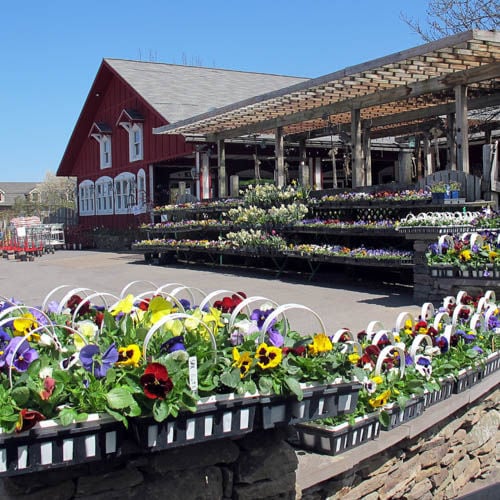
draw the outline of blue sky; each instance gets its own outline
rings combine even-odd
[[[419,45],[423,42],[400,17],[401,13],[424,22],[427,2],[422,0],[192,0],[188,1],[158,0],[89,0],[85,1],[59,0],[27,0],[20,2],[4,2],[2,6],[2,26],[0,30],[0,45],[3,50],[3,69],[0,75],[0,107],[3,115],[0,126],[3,153],[0,158],[0,181],[42,181],[47,173],[56,171],[102,59],[106,57],[192,65],[308,77],[315,77]]]

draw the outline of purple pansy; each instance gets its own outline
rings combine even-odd
[[[8,345],[11,340],[11,339],[10,335],[1,328],[0,329],[0,369],[1,367],[2,369],[5,364],[6,350]]]
[[[11,366],[20,372],[24,372],[28,369],[29,365],[39,357],[38,353],[35,349],[31,348],[27,340],[23,337],[13,337],[10,341],[5,350],[5,363],[7,366]]]
[[[187,351],[184,342],[184,337],[181,335],[178,336],[175,336],[169,339],[161,345],[160,350],[163,353],[171,353],[177,351]]]
[[[84,368],[91,373],[97,378],[103,378],[114,363],[118,362],[119,354],[114,343],[113,342],[101,357],[98,345],[90,344],[83,347],[80,352],[80,360]]]

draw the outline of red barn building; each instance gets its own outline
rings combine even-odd
[[[57,171],[57,176],[72,176],[77,178],[78,192],[78,210],[81,226],[91,227],[125,228],[137,225],[138,219],[146,220],[149,207],[174,201],[179,189],[203,199],[217,196],[216,183],[210,184],[210,174],[207,185],[196,181],[197,152],[204,149],[210,171],[217,161],[214,156],[211,162],[209,145],[201,147],[179,135],[155,135],[152,130],[243,99],[282,88],[306,80],[302,78],[179,65],[111,59],[103,59]],[[229,169],[250,169],[254,162],[248,146],[240,142],[229,146],[227,157],[237,159]]]

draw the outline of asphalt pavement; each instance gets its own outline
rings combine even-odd
[[[110,252],[79,250],[58,250],[53,254],[45,254],[32,261],[23,261],[0,259],[0,296],[17,299],[29,305],[40,306],[49,293],[54,300],[61,300],[67,292],[75,288],[86,288],[84,294],[88,295],[93,292],[109,293],[119,296],[129,283],[128,291],[135,294],[154,290],[161,286],[178,283],[164,288],[166,292],[182,285],[186,287],[182,293],[186,299],[193,297],[198,304],[207,293],[223,290],[216,297],[221,298],[231,292],[243,291],[247,296],[258,296],[268,298],[279,304],[301,304],[309,309],[290,306],[286,312],[291,328],[308,333],[318,331],[322,324],[330,335],[341,328],[348,328],[354,333],[365,329],[370,322],[376,320],[389,330],[393,327],[399,314],[404,311],[417,316],[421,305],[413,302],[411,287],[364,280],[359,278],[353,280],[341,273],[325,275],[318,274],[312,283],[302,276],[283,276],[276,278],[275,273],[253,270],[201,266],[197,267],[177,264],[160,266],[146,263],[142,255],[124,252]]]

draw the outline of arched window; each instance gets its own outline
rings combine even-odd
[[[113,180],[109,177],[105,176],[98,179],[95,184],[96,213],[98,215],[102,215],[113,214]]]
[[[78,190],[79,208],[79,215],[82,216],[94,215],[94,184],[91,180],[86,180],[80,183]]]
[[[123,172],[114,179],[115,209],[115,214],[121,214],[132,213],[133,209],[137,202],[137,188],[135,175],[129,172]]]

